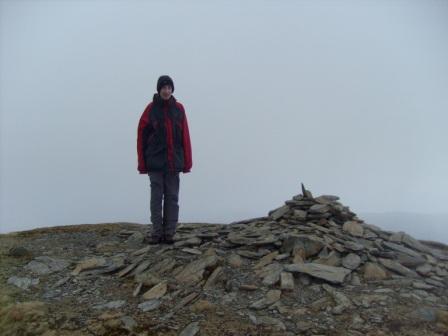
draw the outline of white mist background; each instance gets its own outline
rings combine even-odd
[[[174,95],[186,107],[193,152],[192,173],[181,174],[179,221],[225,223],[266,214],[300,192],[301,181],[316,195],[333,194],[340,196],[342,203],[371,223],[393,230],[402,230],[421,238],[448,242],[448,195],[447,116],[448,104],[448,3],[441,1],[217,1],[0,1],[0,233],[46,226],[123,221],[149,224],[149,177],[137,173],[136,138],[139,118],[154,93],[158,76],[168,74],[174,79]],[[393,220],[383,220],[380,213]]]

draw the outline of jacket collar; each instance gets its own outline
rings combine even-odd
[[[169,106],[175,105],[176,100],[174,96],[172,94],[171,96],[168,100],[164,100],[158,93],[155,93],[153,97],[153,102],[156,104],[160,106],[162,106],[171,105]]]

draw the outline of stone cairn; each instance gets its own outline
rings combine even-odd
[[[423,244],[404,232],[389,232],[367,223],[357,217],[350,209],[339,202],[339,197],[331,195],[323,195],[315,198],[302,184],[302,193],[286,201],[284,205],[269,212],[268,216],[231,223],[234,229],[236,225],[245,224],[229,234],[228,240],[231,244],[247,246],[273,244],[279,248],[280,257],[275,258],[282,260],[292,260],[291,264],[286,265],[282,268],[287,272],[302,273],[333,283],[341,284],[349,278],[357,284],[360,280],[369,281],[402,278],[425,279],[426,286],[446,287],[446,281],[448,256],[440,251]]]

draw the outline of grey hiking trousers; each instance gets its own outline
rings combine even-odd
[[[179,189],[180,179],[179,172],[174,173],[162,172],[149,172],[148,174],[150,179],[151,197],[150,203],[151,219],[153,226],[151,234],[152,238],[173,237],[175,233],[179,215],[179,207],[178,203],[179,195]],[[162,199],[163,201],[163,216],[162,213]]]

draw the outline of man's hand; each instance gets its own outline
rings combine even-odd
[[[146,167],[142,167],[140,166],[139,165],[138,170],[140,174],[146,174],[148,173]]]

